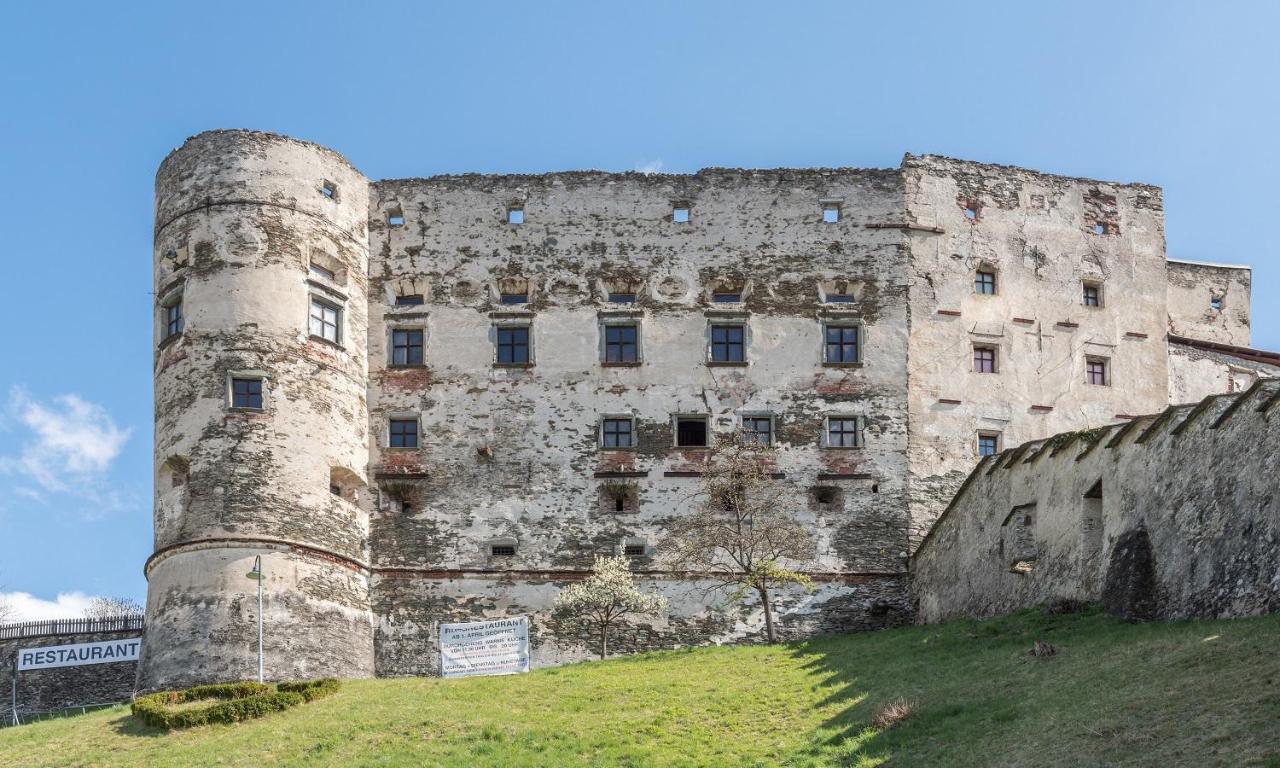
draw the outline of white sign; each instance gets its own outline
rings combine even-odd
[[[18,671],[107,663],[138,661],[142,637],[126,638],[126,639],[57,646],[18,649]]]
[[[445,678],[484,675],[502,675],[529,671],[528,617],[520,617],[479,622],[440,624],[441,674]]]

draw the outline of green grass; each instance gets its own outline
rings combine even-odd
[[[788,646],[715,648],[659,653],[538,671],[525,676],[463,680],[409,679],[347,681],[337,695],[255,721],[164,733],[139,725],[123,707],[0,731],[0,766],[503,766],[950,766],[1280,766],[1280,616],[1243,620],[1126,625],[1097,614],[1048,616],[1032,611],[1001,619],[828,638]],[[895,699],[908,699],[918,707],[910,719],[882,733],[868,727],[877,706]],[[1058,646],[1058,655],[1041,659],[1026,654],[1036,638]]]

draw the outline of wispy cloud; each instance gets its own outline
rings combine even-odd
[[[664,165],[663,161],[659,159],[660,160],[654,160],[636,166],[635,170],[646,175],[660,173],[662,170]]]
[[[78,592],[61,593],[53,600],[45,600],[26,592],[0,593],[0,605],[9,606],[12,610],[12,615],[6,617],[6,621],[16,622],[61,619],[83,617],[94,597]]]
[[[120,493],[107,487],[105,476],[131,436],[132,429],[120,427],[102,406],[87,401],[75,394],[59,395],[48,401],[37,400],[19,386],[10,391],[5,429],[24,433],[15,442],[21,446],[15,455],[0,455],[0,472],[23,478],[28,483],[11,491],[39,504],[50,494],[71,494],[92,502],[95,515],[126,507],[127,503]]]

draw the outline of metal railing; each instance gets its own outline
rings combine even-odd
[[[41,636],[140,630],[144,629],[144,618],[141,614],[98,618],[62,619],[56,620],[23,622],[7,624],[0,624],[0,640],[22,639]]]

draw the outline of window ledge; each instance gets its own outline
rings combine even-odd
[[[601,367],[638,367],[643,365],[643,361],[601,361]]]
[[[854,362],[839,362],[825,361],[822,363],[823,367],[840,368],[859,368],[864,367],[864,362],[860,361]]]
[[[239,407],[234,406],[227,406],[226,410],[231,413],[265,414],[270,412],[265,408]]]
[[[710,450],[710,446],[706,445],[694,446],[687,446],[677,445],[673,446],[672,450],[687,451],[691,450],[698,451],[705,451]]]
[[[636,450],[636,446],[628,446],[624,447],[620,446],[598,446],[598,451],[603,452],[623,452],[629,454],[633,454]]]
[[[387,364],[386,368],[390,370],[396,370],[407,369],[411,370],[416,369],[424,369],[428,367],[425,363],[421,364]]]
[[[749,361],[706,361],[706,365],[709,367],[745,367],[749,365]]]
[[[383,446],[382,448],[384,451],[396,453],[406,453],[421,450],[420,446],[409,447],[407,446]]]
[[[332,347],[339,350],[345,351],[345,347],[340,343],[332,341],[321,336],[311,334],[307,337],[312,341],[320,343],[324,345]]]
[[[535,367],[533,362],[523,363],[511,363],[495,362],[492,364],[494,368],[515,369],[522,369]]]
[[[535,312],[531,309],[508,309],[495,310],[489,311],[489,316],[494,319],[513,319],[530,320],[534,318]],[[508,307],[511,305],[503,305]]]
[[[157,346],[157,350],[162,350],[175,343],[184,337],[184,330],[170,335],[161,340]]]
[[[824,450],[842,451],[857,450],[861,450],[865,447],[861,445],[855,446],[841,446],[823,445],[820,447]]]

